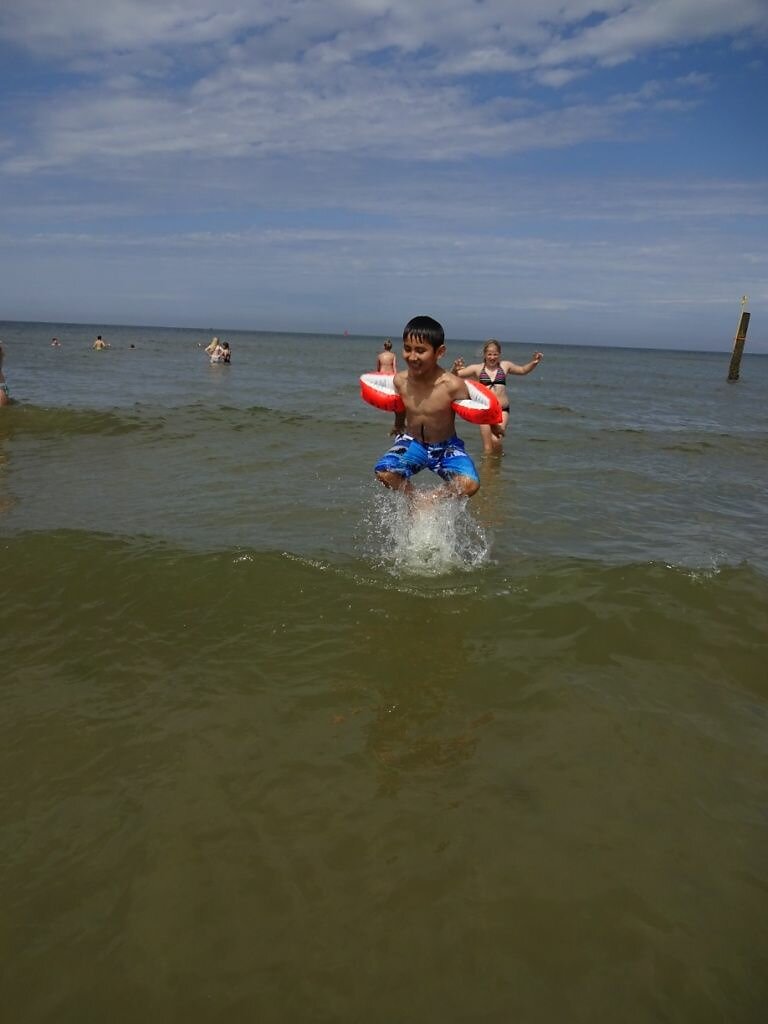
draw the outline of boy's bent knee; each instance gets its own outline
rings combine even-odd
[[[479,481],[471,477],[460,475],[452,477],[451,483],[451,487],[455,489],[460,496],[471,497],[476,494],[480,487]]]
[[[401,474],[386,470],[376,470],[375,474],[378,480],[387,487],[391,489],[398,490],[402,489],[407,483],[406,478]]]

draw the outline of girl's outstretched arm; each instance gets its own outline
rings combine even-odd
[[[502,361],[501,366],[507,374],[518,375],[524,375],[529,373],[536,369],[543,357],[542,352],[535,352],[530,361],[522,366],[508,361]]]
[[[454,362],[451,371],[454,375],[465,378],[477,377],[482,368],[482,364],[476,364],[465,366],[462,358],[458,357]]]

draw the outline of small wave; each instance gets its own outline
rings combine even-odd
[[[67,408],[50,408],[20,404],[12,416],[6,416],[2,424],[2,437],[28,436],[32,437],[92,435],[115,436],[131,433],[146,433],[154,436],[162,431],[165,437],[187,436],[196,431],[223,427],[229,432],[247,431],[267,423],[282,429],[297,427],[306,428],[307,414],[279,411],[260,406],[243,407],[209,406],[199,403],[159,410],[153,405],[137,404],[129,410],[103,410]]]
[[[306,411],[283,409],[275,409],[264,405],[238,406],[201,406],[186,406],[170,414],[174,416],[195,415],[197,426],[203,428],[224,425],[228,431],[237,432],[252,430],[256,426],[260,427],[268,424],[279,429],[289,429],[295,427],[306,428],[308,418],[315,418],[315,410]]]
[[[575,410],[567,405],[561,404],[554,405],[549,405],[544,407],[553,412],[576,416],[580,418],[584,418],[584,414]]]
[[[675,452],[681,452],[689,454],[702,454],[713,449],[717,446],[709,441],[693,441],[660,446],[662,451]]]
[[[42,437],[52,435],[58,437],[65,435],[97,434],[112,436],[143,430],[150,425],[141,413],[86,410],[67,408],[52,408],[27,405],[20,405],[3,425],[3,436],[25,436]],[[159,420],[155,419],[150,426],[156,427]]]

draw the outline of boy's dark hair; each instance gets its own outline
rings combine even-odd
[[[428,316],[418,316],[411,319],[406,325],[403,331],[403,341],[410,337],[417,340],[429,343],[435,350],[443,345],[445,340],[444,330],[440,323]]]

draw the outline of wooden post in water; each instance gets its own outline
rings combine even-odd
[[[730,382],[739,380],[739,376],[740,366],[750,318],[750,313],[744,309],[748,301],[748,296],[744,295],[741,300],[741,311],[736,335],[734,339],[734,345],[727,380]]]

